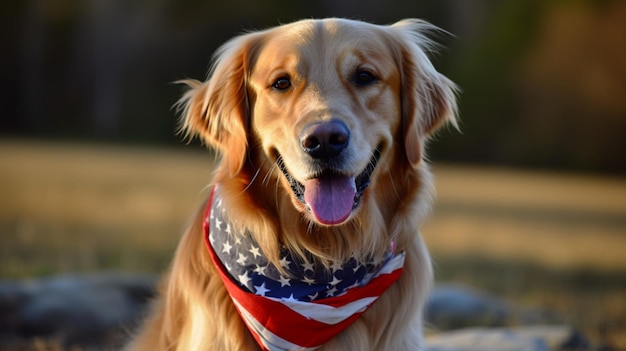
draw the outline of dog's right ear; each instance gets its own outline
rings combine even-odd
[[[437,129],[446,123],[457,126],[457,110],[456,95],[459,89],[455,84],[436,70],[427,56],[427,51],[433,50],[436,45],[432,40],[427,37],[426,33],[441,31],[436,27],[424,21],[413,19],[407,19],[393,24],[391,28],[397,36],[399,44],[398,49],[399,67],[401,67],[402,81],[403,126],[405,134],[405,150],[407,158],[410,164],[416,167],[421,163],[424,157],[424,150],[427,141]]]
[[[223,45],[215,54],[214,61],[207,80],[203,82],[195,80],[185,80],[178,82],[185,84],[190,88],[177,103],[177,107],[181,111],[180,130],[188,138],[199,136],[203,142],[219,151],[222,156],[222,168],[231,177],[237,174],[241,169],[247,155],[249,116],[250,111],[247,93],[247,79],[254,54],[260,43],[260,33],[249,33],[235,38]]]

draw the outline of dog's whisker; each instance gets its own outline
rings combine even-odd
[[[255,173],[252,177],[250,181],[246,187],[242,190],[241,194],[245,193],[252,185],[256,179],[259,174],[261,170],[260,167],[256,169]]]
[[[269,188],[272,174],[278,170],[277,166],[274,162],[270,168],[268,172],[265,175],[263,180],[263,184]],[[279,171],[278,176],[274,177],[276,180],[274,188],[275,209],[279,207],[279,196],[278,198],[279,191],[280,177],[280,173]]]
[[[263,184],[265,185],[269,185],[270,176],[274,173],[277,168],[276,164],[272,164],[272,165],[269,170],[265,175],[263,180]]]
[[[280,177],[280,171],[277,177],[276,176],[275,191],[274,189],[275,193],[274,199],[275,197],[275,207],[278,208],[279,208],[279,195]],[[275,168],[274,166],[273,170],[277,170],[276,166]]]
[[[311,233],[314,227],[314,225],[313,221],[309,220],[308,219],[307,232],[307,233]]]
[[[390,175],[388,175],[388,176],[390,180],[389,182],[391,187],[392,188],[395,195],[396,199],[401,200],[401,197],[396,185],[395,182],[394,178]]]

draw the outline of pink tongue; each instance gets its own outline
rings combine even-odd
[[[356,189],[354,178],[345,176],[324,176],[320,178],[311,179],[305,182],[304,200],[309,206],[316,220],[323,224],[329,225],[338,224],[346,220],[349,216],[352,210]]]

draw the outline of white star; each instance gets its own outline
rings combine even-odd
[[[215,242],[215,239],[213,235],[209,235],[209,239],[212,246],[214,246]]]
[[[290,286],[290,279],[282,276],[282,274],[279,279],[280,283],[281,283],[281,287],[284,287],[285,285]]]
[[[247,287],[249,282],[251,281],[251,278],[247,276],[249,272],[247,271],[242,275],[238,275],[238,278],[242,285],[246,286]]]
[[[230,254],[230,249],[231,251],[232,247],[228,242],[229,241],[226,241],[223,246],[223,248],[222,252],[225,253]]]
[[[307,283],[310,287],[314,282],[315,284],[315,280],[307,277],[306,276],[303,278],[303,282]]]
[[[330,285],[335,286],[340,283],[342,282],[342,280],[337,278],[334,276],[333,275],[333,280],[329,283]]]
[[[299,301],[294,297],[293,293],[287,298],[283,298],[280,300],[285,301],[289,301],[294,302]]]
[[[331,270],[334,271],[342,270],[343,268],[340,262],[333,262],[333,264],[331,266]]]
[[[238,235],[236,235],[235,238],[235,243],[236,245],[240,245],[241,243],[241,237]]]
[[[308,270],[314,271],[314,267],[313,264],[307,261],[300,265],[303,267],[305,273]]]
[[[236,262],[240,264],[240,265],[244,265],[246,262],[248,258],[244,254],[240,253],[239,252],[239,256]]]
[[[232,234],[231,229],[231,227],[229,223],[227,223],[227,226],[225,232],[229,234],[229,235]]]
[[[319,294],[317,291],[314,295],[308,295],[309,298],[312,302],[313,300],[314,302],[315,298],[316,300]]]
[[[327,289],[326,297],[330,297],[334,296],[334,295],[337,291],[336,287],[334,287],[332,288],[328,290]]]
[[[253,253],[254,258],[258,257],[256,256],[261,256],[260,251],[259,253],[259,248],[254,246],[252,246],[252,247],[249,251],[252,255]]]
[[[286,256],[282,258],[279,262],[282,267],[288,268],[290,263],[292,262],[287,260],[287,256]]]
[[[256,295],[265,296],[267,292],[271,291],[265,287],[265,282],[263,282],[261,286],[254,286],[256,292],[255,293]]]
[[[221,230],[221,227],[222,221],[219,220],[219,218],[215,218],[215,225],[217,229],[217,230]]]
[[[220,198],[217,203],[216,207],[218,208],[222,206],[222,199]]]
[[[265,276],[265,270],[267,267],[268,266],[262,267],[260,265],[256,265],[256,269],[255,267],[254,272],[260,275],[261,275]]]

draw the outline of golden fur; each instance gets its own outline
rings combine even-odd
[[[382,256],[394,240],[398,250],[406,252],[404,272],[399,280],[356,322],[319,350],[421,350],[422,309],[431,287],[432,274],[429,256],[417,230],[429,209],[433,190],[431,176],[424,161],[424,149],[428,136],[446,122],[455,123],[456,108],[454,84],[435,70],[425,54],[434,48],[425,34],[437,28],[418,20],[404,20],[390,26],[380,26],[352,20],[328,19],[302,21],[236,37],[219,50],[207,82],[186,81],[190,88],[180,102],[183,129],[190,137],[198,136],[222,155],[213,182],[220,184],[223,203],[235,226],[251,232],[270,260],[278,266],[279,245],[285,245],[296,254],[312,253],[319,263],[328,265],[346,259],[355,253],[363,257]],[[151,314],[128,349],[134,350],[259,350],[257,345],[238,315],[210,259],[203,242],[202,223],[203,205],[180,242],[169,275],[162,281],[159,298],[153,303]],[[344,223],[325,226],[316,222],[290,189],[289,182],[276,165],[277,155],[281,155],[288,170],[296,179],[305,180],[312,172],[298,144],[299,131],[308,123],[332,119],[341,119],[350,129],[351,137],[343,170],[356,174],[366,167],[374,150],[381,147],[381,156],[359,206]],[[363,70],[377,78],[373,84],[356,84],[354,74]],[[276,89],[276,81],[287,78],[291,86],[284,90]]]

